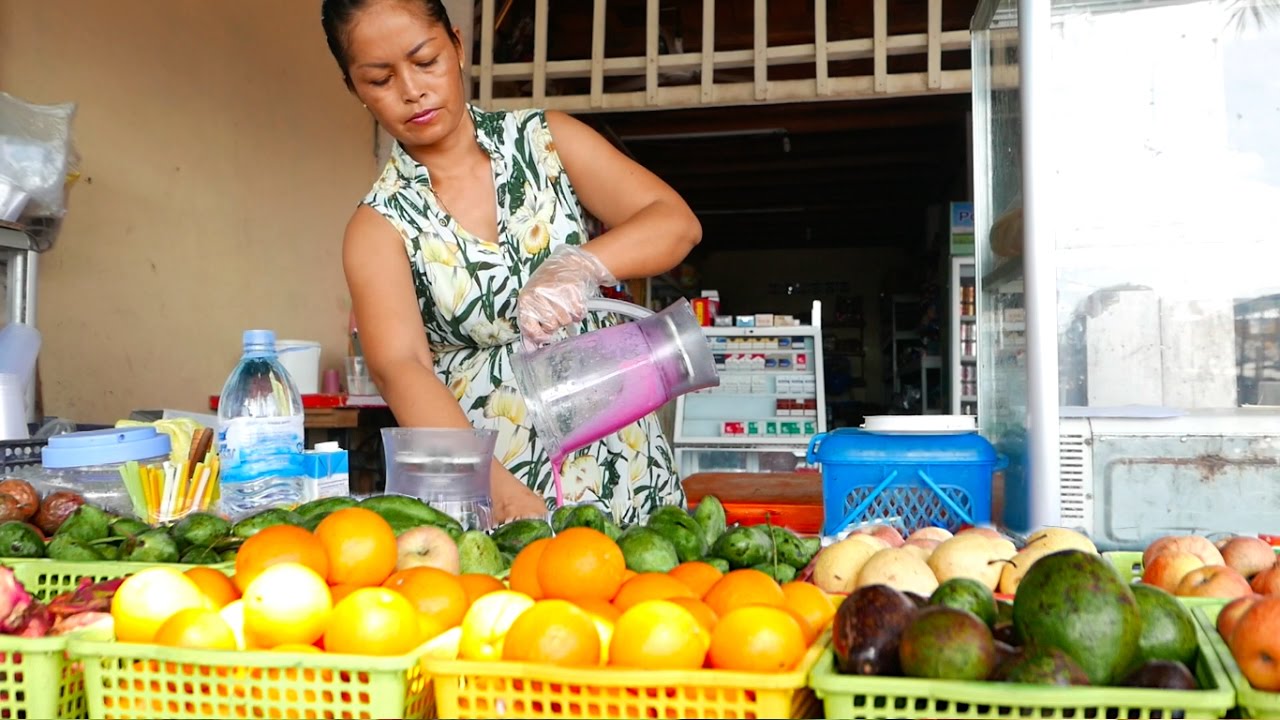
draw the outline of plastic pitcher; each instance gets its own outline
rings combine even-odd
[[[411,496],[422,500],[459,521],[465,529],[486,531],[492,528],[492,504],[490,486],[490,470],[497,437],[496,431],[443,428],[384,428],[382,432],[386,470],[386,493]]]
[[[617,313],[636,320],[572,336],[539,348],[526,348],[512,357],[515,380],[525,400],[533,425],[557,470],[564,456],[636,421],[680,395],[720,384],[710,347],[688,301],[683,299],[656,314],[642,307],[617,300],[593,299],[588,304],[588,310]],[[558,504],[564,504],[558,474],[555,476]]]

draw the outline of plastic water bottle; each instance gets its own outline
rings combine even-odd
[[[223,387],[218,410],[218,444],[221,466],[221,501],[223,513],[238,518],[269,507],[296,504],[303,501],[304,451],[304,412],[301,396],[294,382],[277,358],[274,332],[267,330],[249,330],[244,333],[242,358]]]

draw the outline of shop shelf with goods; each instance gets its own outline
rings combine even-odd
[[[949,301],[948,310],[949,340],[948,345],[950,405],[951,414],[977,415],[977,332],[975,260],[971,257],[953,256],[950,262]]]
[[[1280,289],[1273,270],[1280,257],[1270,209],[1280,197],[1280,149],[1264,130],[1280,101],[1280,89],[1261,71],[1280,62],[1280,10],[1202,0],[1176,3],[982,0],[973,23],[976,254],[979,283],[978,408],[982,431],[1008,460],[1004,521],[1015,531],[1048,524],[1082,527],[1105,549],[1137,549],[1163,534],[1195,532],[1274,533],[1276,492],[1270,470],[1280,463],[1280,408],[1252,382],[1261,378],[1257,352],[1276,347],[1280,332],[1263,307]]]
[[[911,294],[893,294],[885,304],[888,316],[886,324],[891,329],[885,346],[889,356],[886,381],[892,393],[891,412],[917,414],[941,414],[943,410],[943,361],[940,352],[940,339],[935,335],[927,337],[924,331],[929,328],[927,304],[922,296]]]
[[[682,477],[701,472],[792,472],[801,464],[809,438],[826,430],[827,418],[824,382],[823,337],[820,301],[813,301],[810,325],[771,327],[709,327],[703,328],[715,355],[721,385],[677,398],[674,437],[676,459]]]
[[[858,424],[861,416],[857,411],[866,407],[868,391],[866,375],[867,361],[867,326],[863,308],[863,298],[855,296],[839,296],[833,304],[834,310],[831,322],[824,324],[823,343],[824,375],[821,379],[825,386],[829,420],[833,426],[850,426]]]

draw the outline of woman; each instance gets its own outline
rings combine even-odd
[[[499,432],[491,479],[495,519],[544,515],[555,492],[548,455],[531,428],[526,408],[512,381],[510,357],[520,336],[541,343],[570,323],[587,332],[611,321],[586,315],[585,302],[605,284],[662,273],[678,264],[701,238],[701,225],[675,192],[583,124],[562,113],[536,111],[486,112],[464,103],[460,36],[440,0],[323,0],[323,30],[348,87],[397,142],[382,175],[348,223],[344,240],[344,267],[370,373],[402,427],[483,427]],[[574,454],[562,464],[565,502],[596,502],[608,507],[617,522],[636,521],[658,505],[683,501],[683,492],[665,439],[652,415]],[[583,207],[612,229],[588,242]]]

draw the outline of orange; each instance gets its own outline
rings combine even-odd
[[[217,610],[204,608],[189,608],[175,613],[160,626],[154,638],[155,644],[173,647],[218,650],[235,650],[239,647],[232,629],[219,615]]]
[[[117,641],[147,643],[152,642],[161,625],[170,617],[180,611],[193,608],[212,609],[211,602],[193,581],[181,572],[171,568],[158,567],[143,570],[125,579],[112,597],[111,609]]]
[[[712,632],[718,623],[718,617],[714,611],[704,602],[695,598],[675,597],[668,600],[686,609],[695,617],[708,633]]]
[[[220,609],[240,597],[241,593],[236,587],[229,576],[222,572],[208,567],[194,567],[185,571],[185,575],[194,582],[210,601],[216,609]]]
[[[692,613],[676,604],[663,600],[649,600],[640,603],[625,611],[615,623],[608,654],[610,665],[643,669],[694,669],[702,667],[709,644],[709,635]]]
[[[440,569],[428,567],[416,567],[392,574],[382,586],[394,590],[409,600],[419,613],[430,616],[442,630],[451,628],[460,624],[469,605],[465,590],[457,576]],[[433,631],[432,636],[440,633]]]
[[[349,507],[330,514],[316,527],[315,536],[322,544],[329,558],[328,581],[332,584],[351,584],[364,587],[379,585],[395,571],[398,558],[396,535],[389,523],[376,513],[365,508]]]
[[[639,573],[635,571],[628,568],[624,570],[622,577],[622,581],[624,582],[634,577]]]
[[[323,578],[310,568],[296,563],[285,563],[268,567],[253,580],[246,589],[243,596],[244,630],[246,641],[267,648],[285,644],[312,644],[322,635],[329,624],[333,608],[330,591]]]
[[[583,527],[573,527],[565,530],[550,540],[544,548],[538,564],[537,577],[539,587],[547,598],[575,600],[580,598],[589,599],[611,600],[620,588],[626,568],[623,555],[617,544],[602,532]]]
[[[793,613],[801,622],[807,644],[812,644],[830,623],[835,613],[835,609],[824,591],[812,584],[800,581],[787,582],[781,586],[784,596],[784,607]]]
[[[695,597],[700,598],[704,597],[708,591],[723,575],[720,570],[710,564],[698,561],[688,561],[681,564],[669,571],[669,575],[683,583],[693,591]]]
[[[335,605],[352,592],[361,586],[353,584],[338,584],[330,586],[332,600]]]
[[[480,597],[489,593],[506,589],[502,582],[489,574],[460,574],[458,578],[467,594],[468,606],[472,604]]]
[[[694,592],[682,582],[665,574],[659,573],[641,573],[623,583],[612,602],[622,613],[644,600],[661,600],[679,597],[694,598]]]
[[[723,616],[712,634],[709,655],[710,664],[713,668],[756,672],[780,673],[792,670],[805,655],[807,648],[801,623],[787,609],[762,606],[749,606],[736,609]]]
[[[242,594],[252,580],[266,568],[276,564],[290,562],[305,565],[322,577],[327,577],[329,569],[329,560],[324,547],[313,534],[302,528],[290,525],[277,525],[265,528],[246,540],[241,546],[236,556],[233,582]]]
[[[616,606],[609,602],[597,599],[580,599],[574,602],[579,607],[590,614],[610,622],[615,621],[621,614],[621,610]]]
[[[547,545],[551,542],[552,538],[543,538],[530,543],[518,553],[512,562],[507,579],[510,589],[524,594],[536,600],[542,598],[543,594],[538,582],[538,569],[540,560]]]
[[[406,598],[386,587],[357,589],[335,606],[328,628],[324,634],[324,647],[327,652],[366,655],[392,656],[405,654],[424,641],[416,610]]]
[[[541,600],[518,616],[506,634],[502,656],[504,660],[540,663],[569,667],[592,667],[600,664],[601,638],[594,620],[584,611],[566,600]]]
[[[763,605],[781,607],[785,605],[785,597],[778,583],[763,572],[752,569],[738,569],[728,573],[714,584],[702,599],[722,619],[734,609],[751,605]]]

